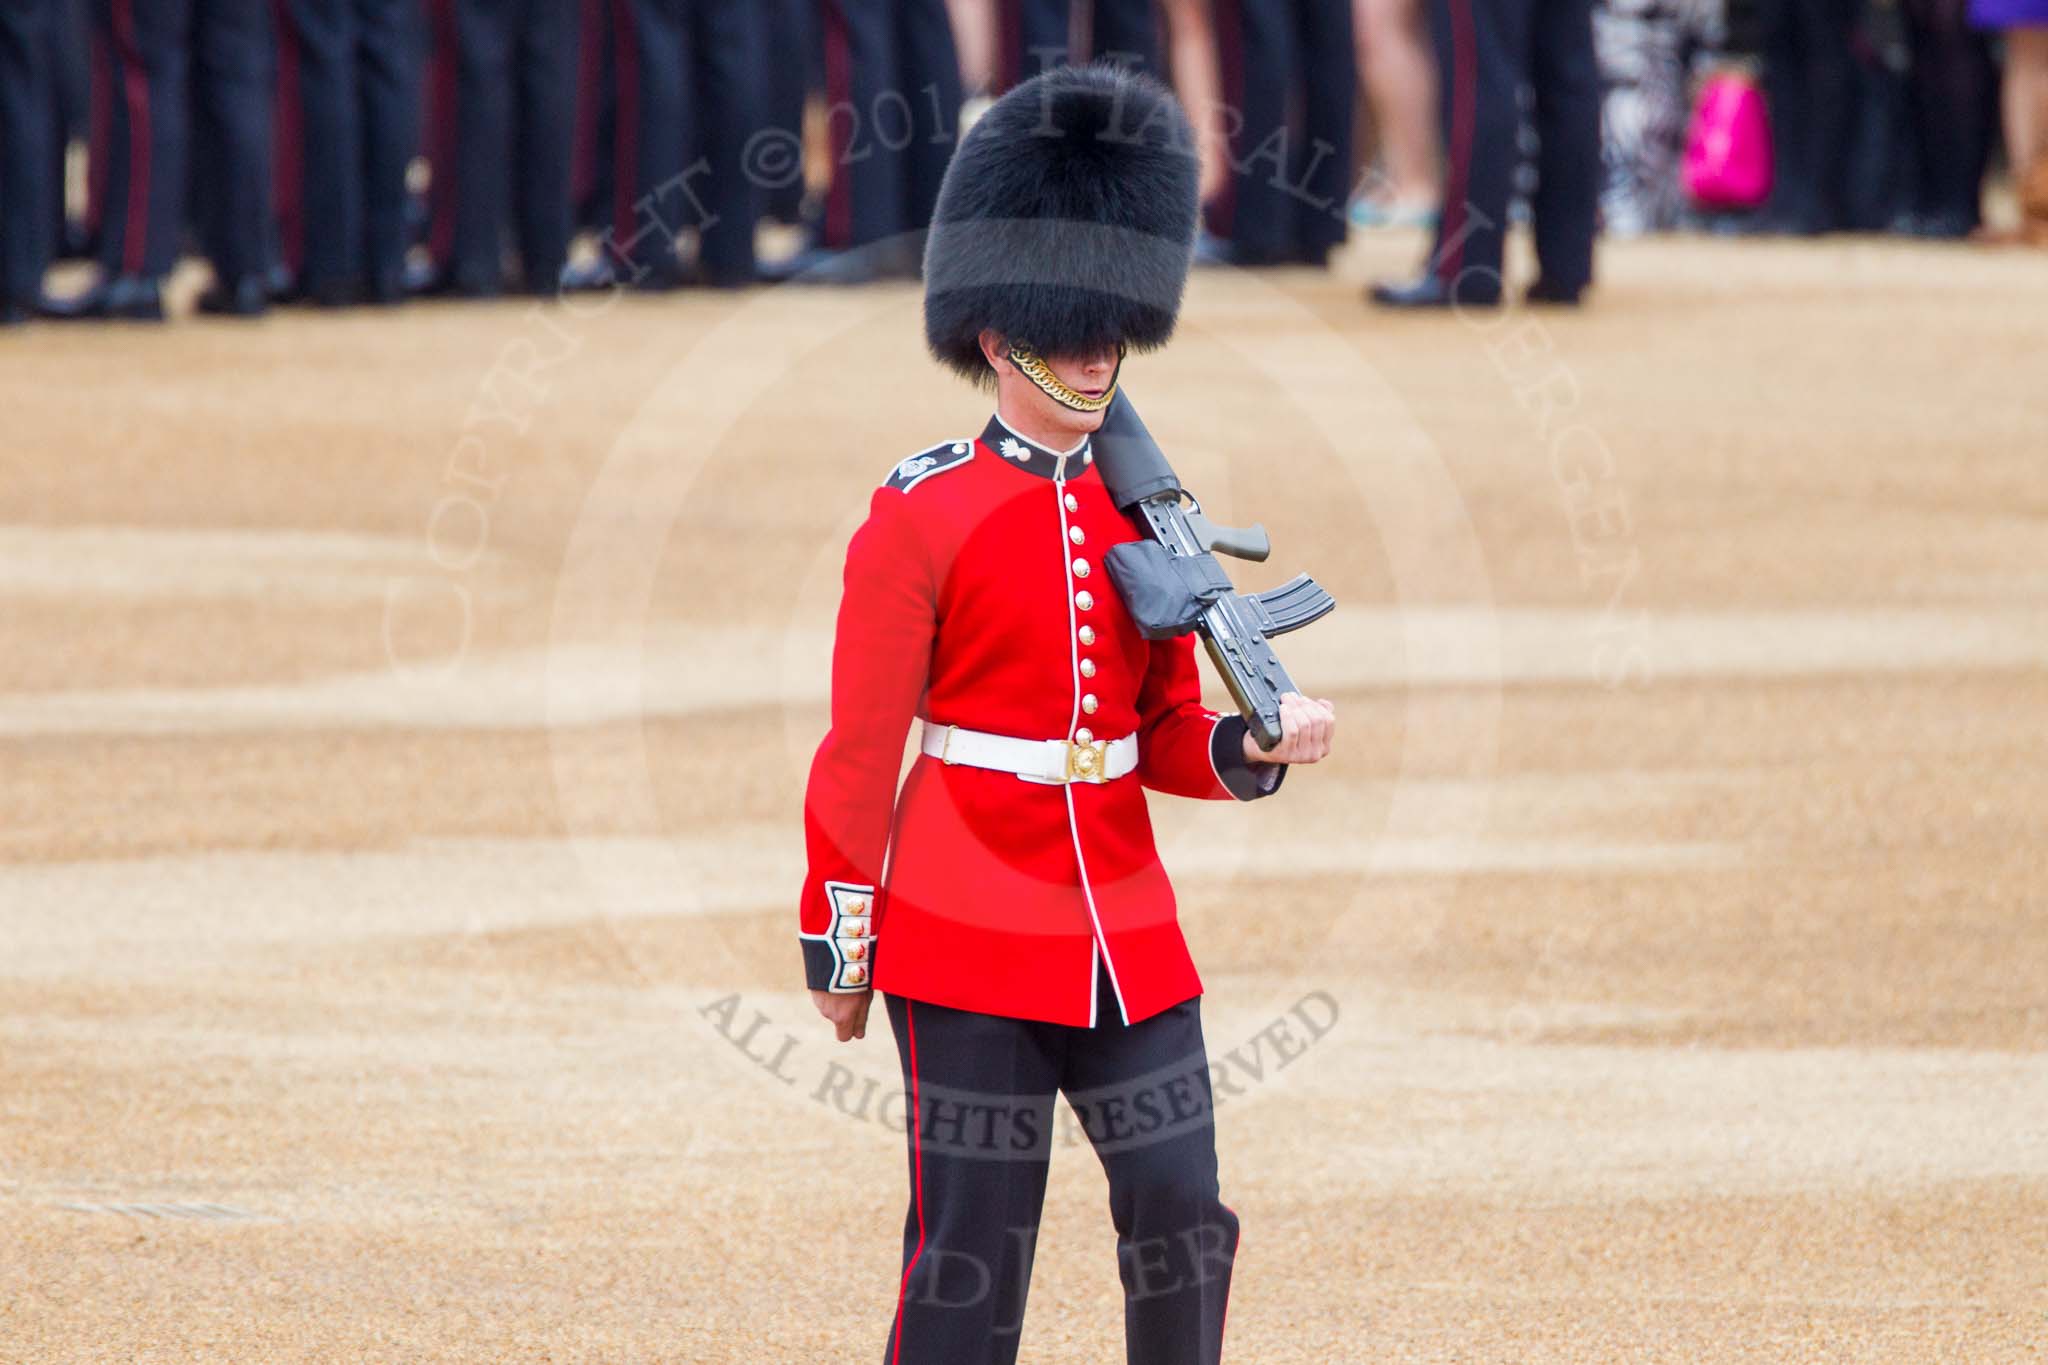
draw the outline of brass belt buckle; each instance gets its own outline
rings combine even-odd
[[[1087,743],[1069,741],[1067,747],[1066,782],[1084,781],[1098,784],[1106,780],[1106,753],[1109,741],[1098,741]]]

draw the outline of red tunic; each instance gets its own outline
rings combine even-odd
[[[1135,627],[1102,569],[1104,551],[1138,533],[1110,501],[1086,442],[1063,456],[1018,438],[996,419],[978,441],[948,443],[903,461],[873,496],[869,517],[850,542],[833,659],[831,726],[812,763],[805,808],[808,871],[800,906],[800,931],[810,988],[851,992],[871,986],[923,1002],[1011,1017],[1090,1026],[1104,1007],[1135,1023],[1202,991],[1177,921],[1173,893],[1156,851],[1143,787],[1186,797],[1255,799],[1276,787],[1283,770],[1244,764],[1241,721],[1203,708],[1192,636],[1151,643]],[[1103,783],[1050,784],[919,755],[897,794],[906,734],[914,718],[1017,738],[1103,740],[1138,735],[1137,771]],[[1105,958],[1114,1002],[1097,1000],[1098,954]]]

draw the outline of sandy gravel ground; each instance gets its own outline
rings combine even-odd
[[[794,987],[801,777],[819,733],[840,554],[871,486],[904,454],[980,427],[983,401],[920,359],[913,290],[503,305],[5,337],[0,355],[0,1361],[816,1361],[875,1358],[888,1322],[905,1185],[900,1132],[830,1098],[894,1083],[887,1029],[837,1049]],[[1238,1088],[1220,1115],[1225,1192],[1246,1226],[1230,1320],[1231,1361],[2022,1361],[2048,1352],[2048,274],[2044,257],[1891,244],[1632,243],[1609,251],[1597,308],[1480,319],[1368,316],[1358,285],[1411,259],[1411,241],[1355,245],[1334,274],[1202,275],[1175,348],[1130,366],[1129,388],[1214,514],[1264,519],[1280,548],[1245,586],[1313,569],[1344,609],[1287,644],[1296,673],[1341,704],[1341,758],[1256,809],[1157,808],[1207,987],[1211,1050]],[[1037,1365],[1121,1360],[1115,1263],[1099,1167],[1083,1146],[1056,1159],[1022,1358]],[[1329,1025],[1283,1068],[1259,1032],[1299,1006]]]

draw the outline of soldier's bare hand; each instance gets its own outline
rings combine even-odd
[[[818,1012],[835,1026],[838,1041],[843,1042],[864,1037],[866,1024],[873,994],[872,990],[865,990],[855,993],[842,993],[814,990],[810,992]]]
[[[1312,764],[1326,758],[1331,751],[1334,731],[1334,706],[1329,700],[1309,699],[1291,692],[1280,697],[1281,741],[1271,750],[1262,750],[1248,731],[1243,740],[1243,750],[1246,761],[1253,764]]]

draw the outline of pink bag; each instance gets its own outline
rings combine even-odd
[[[1771,190],[1773,171],[1770,134],[1763,96],[1748,76],[1726,70],[1708,77],[1701,87],[1688,132],[1683,164],[1683,186],[1692,200],[1703,207],[1717,209],[1746,209],[1761,206]]]

